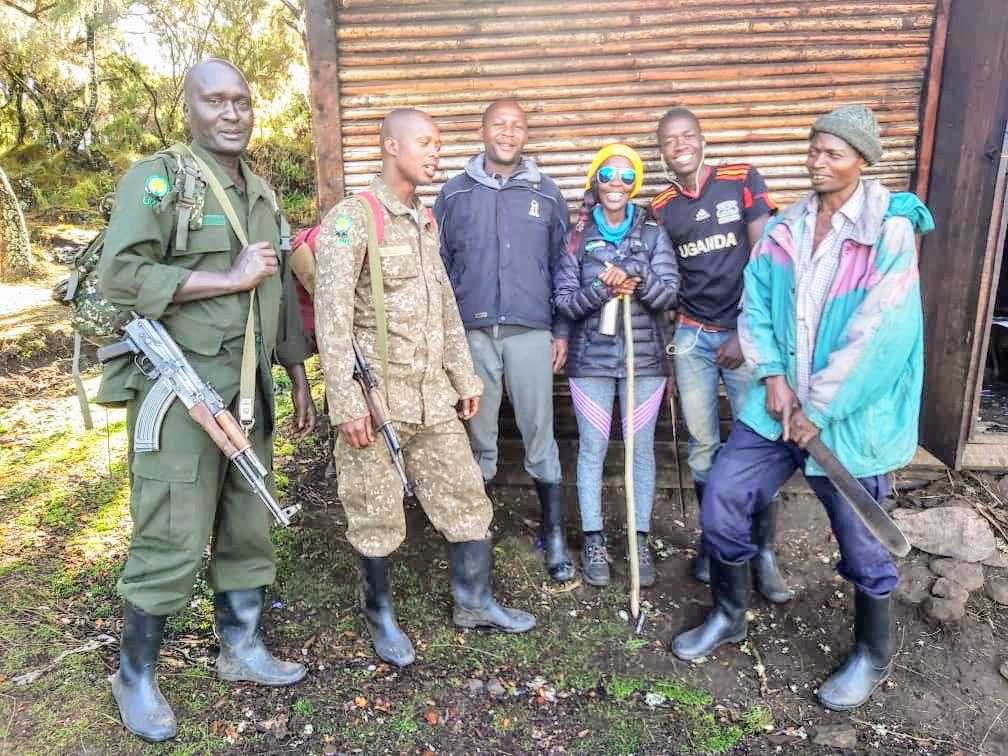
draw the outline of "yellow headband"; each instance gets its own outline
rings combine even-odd
[[[636,173],[636,178],[629,192],[629,197],[634,197],[640,190],[643,184],[644,170],[642,159],[634,149],[624,144],[618,143],[612,143],[600,149],[596,154],[587,173],[585,189],[589,189],[597,171],[609,158],[615,155],[622,156],[629,160]]]

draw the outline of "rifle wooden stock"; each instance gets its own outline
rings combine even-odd
[[[230,461],[239,455],[240,451],[231,440],[228,433],[222,428],[205,403],[199,403],[194,405],[189,409],[189,413],[193,420],[199,424]]]
[[[369,388],[363,380],[357,380],[361,386],[375,432],[377,432],[389,422],[388,417],[388,410],[383,397],[377,387]]]
[[[236,453],[239,454],[250,448],[251,444],[245,434],[238,422],[229,410],[224,409],[215,416],[215,419],[223,431],[236,449]]]

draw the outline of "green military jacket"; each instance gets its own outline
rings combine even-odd
[[[214,193],[207,186],[203,201],[201,227],[189,230],[186,251],[175,250],[176,211],[172,203],[177,162],[174,156],[159,153],[134,163],[120,181],[98,268],[98,284],[102,294],[114,305],[160,321],[186,354],[201,377],[212,384],[228,405],[238,393],[243,340],[249,308],[249,292],[244,292],[181,303],[172,303],[175,293],[193,271],[228,272],[242,249]],[[287,261],[280,259],[280,272],[258,285],[256,324],[259,384],[269,411],[265,421],[272,427],[272,392],[271,364],[274,357],[286,367],[304,361],[308,352],[296,303],[286,295]],[[205,149],[194,143],[190,147],[215,172],[246,231],[249,243],[268,240],[279,253],[280,241],[275,194],[263,179],[253,173],[244,159],[240,164],[247,188],[241,194],[228,174]],[[130,401],[150,383],[128,356],[106,364],[97,400],[101,404],[119,404]]]
[[[379,176],[368,186],[382,205],[384,232],[379,251],[388,334],[388,386],[383,386],[392,420],[428,426],[455,418],[457,400],[482,395],[483,386],[474,369],[453,290],[440,257],[440,240],[435,220],[417,199],[411,207],[403,204]],[[316,284],[314,300],[317,338],[331,420],[338,425],[368,414],[361,390],[353,381],[354,358],[349,339],[355,335],[375,375],[382,381],[382,363],[378,354],[376,317],[372,298],[370,266],[366,261],[367,245],[366,211],[361,199],[350,197],[340,202],[325,217],[316,245]]]

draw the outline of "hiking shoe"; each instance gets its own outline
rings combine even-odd
[[[652,552],[649,545],[647,532],[637,532],[637,548],[640,585],[643,587],[649,587],[653,586],[656,580],[656,571]]]
[[[592,586],[601,587],[607,585],[610,581],[610,558],[607,551],[604,537],[599,533],[585,534],[581,557],[582,569],[586,582]]]

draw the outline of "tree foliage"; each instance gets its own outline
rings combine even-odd
[[[303,67],[303,42],[299,30],[299,6],[286,0],[11,0],[0,0],[0,149],[32,142],[69,153],[88,154],[94,147],[138,151],[167,145],[183,136],[182,83],[186,69],[203,58],[212,56],[230,59],[246,73],[260,107],[281,96],[289,86],[291,67]]]

